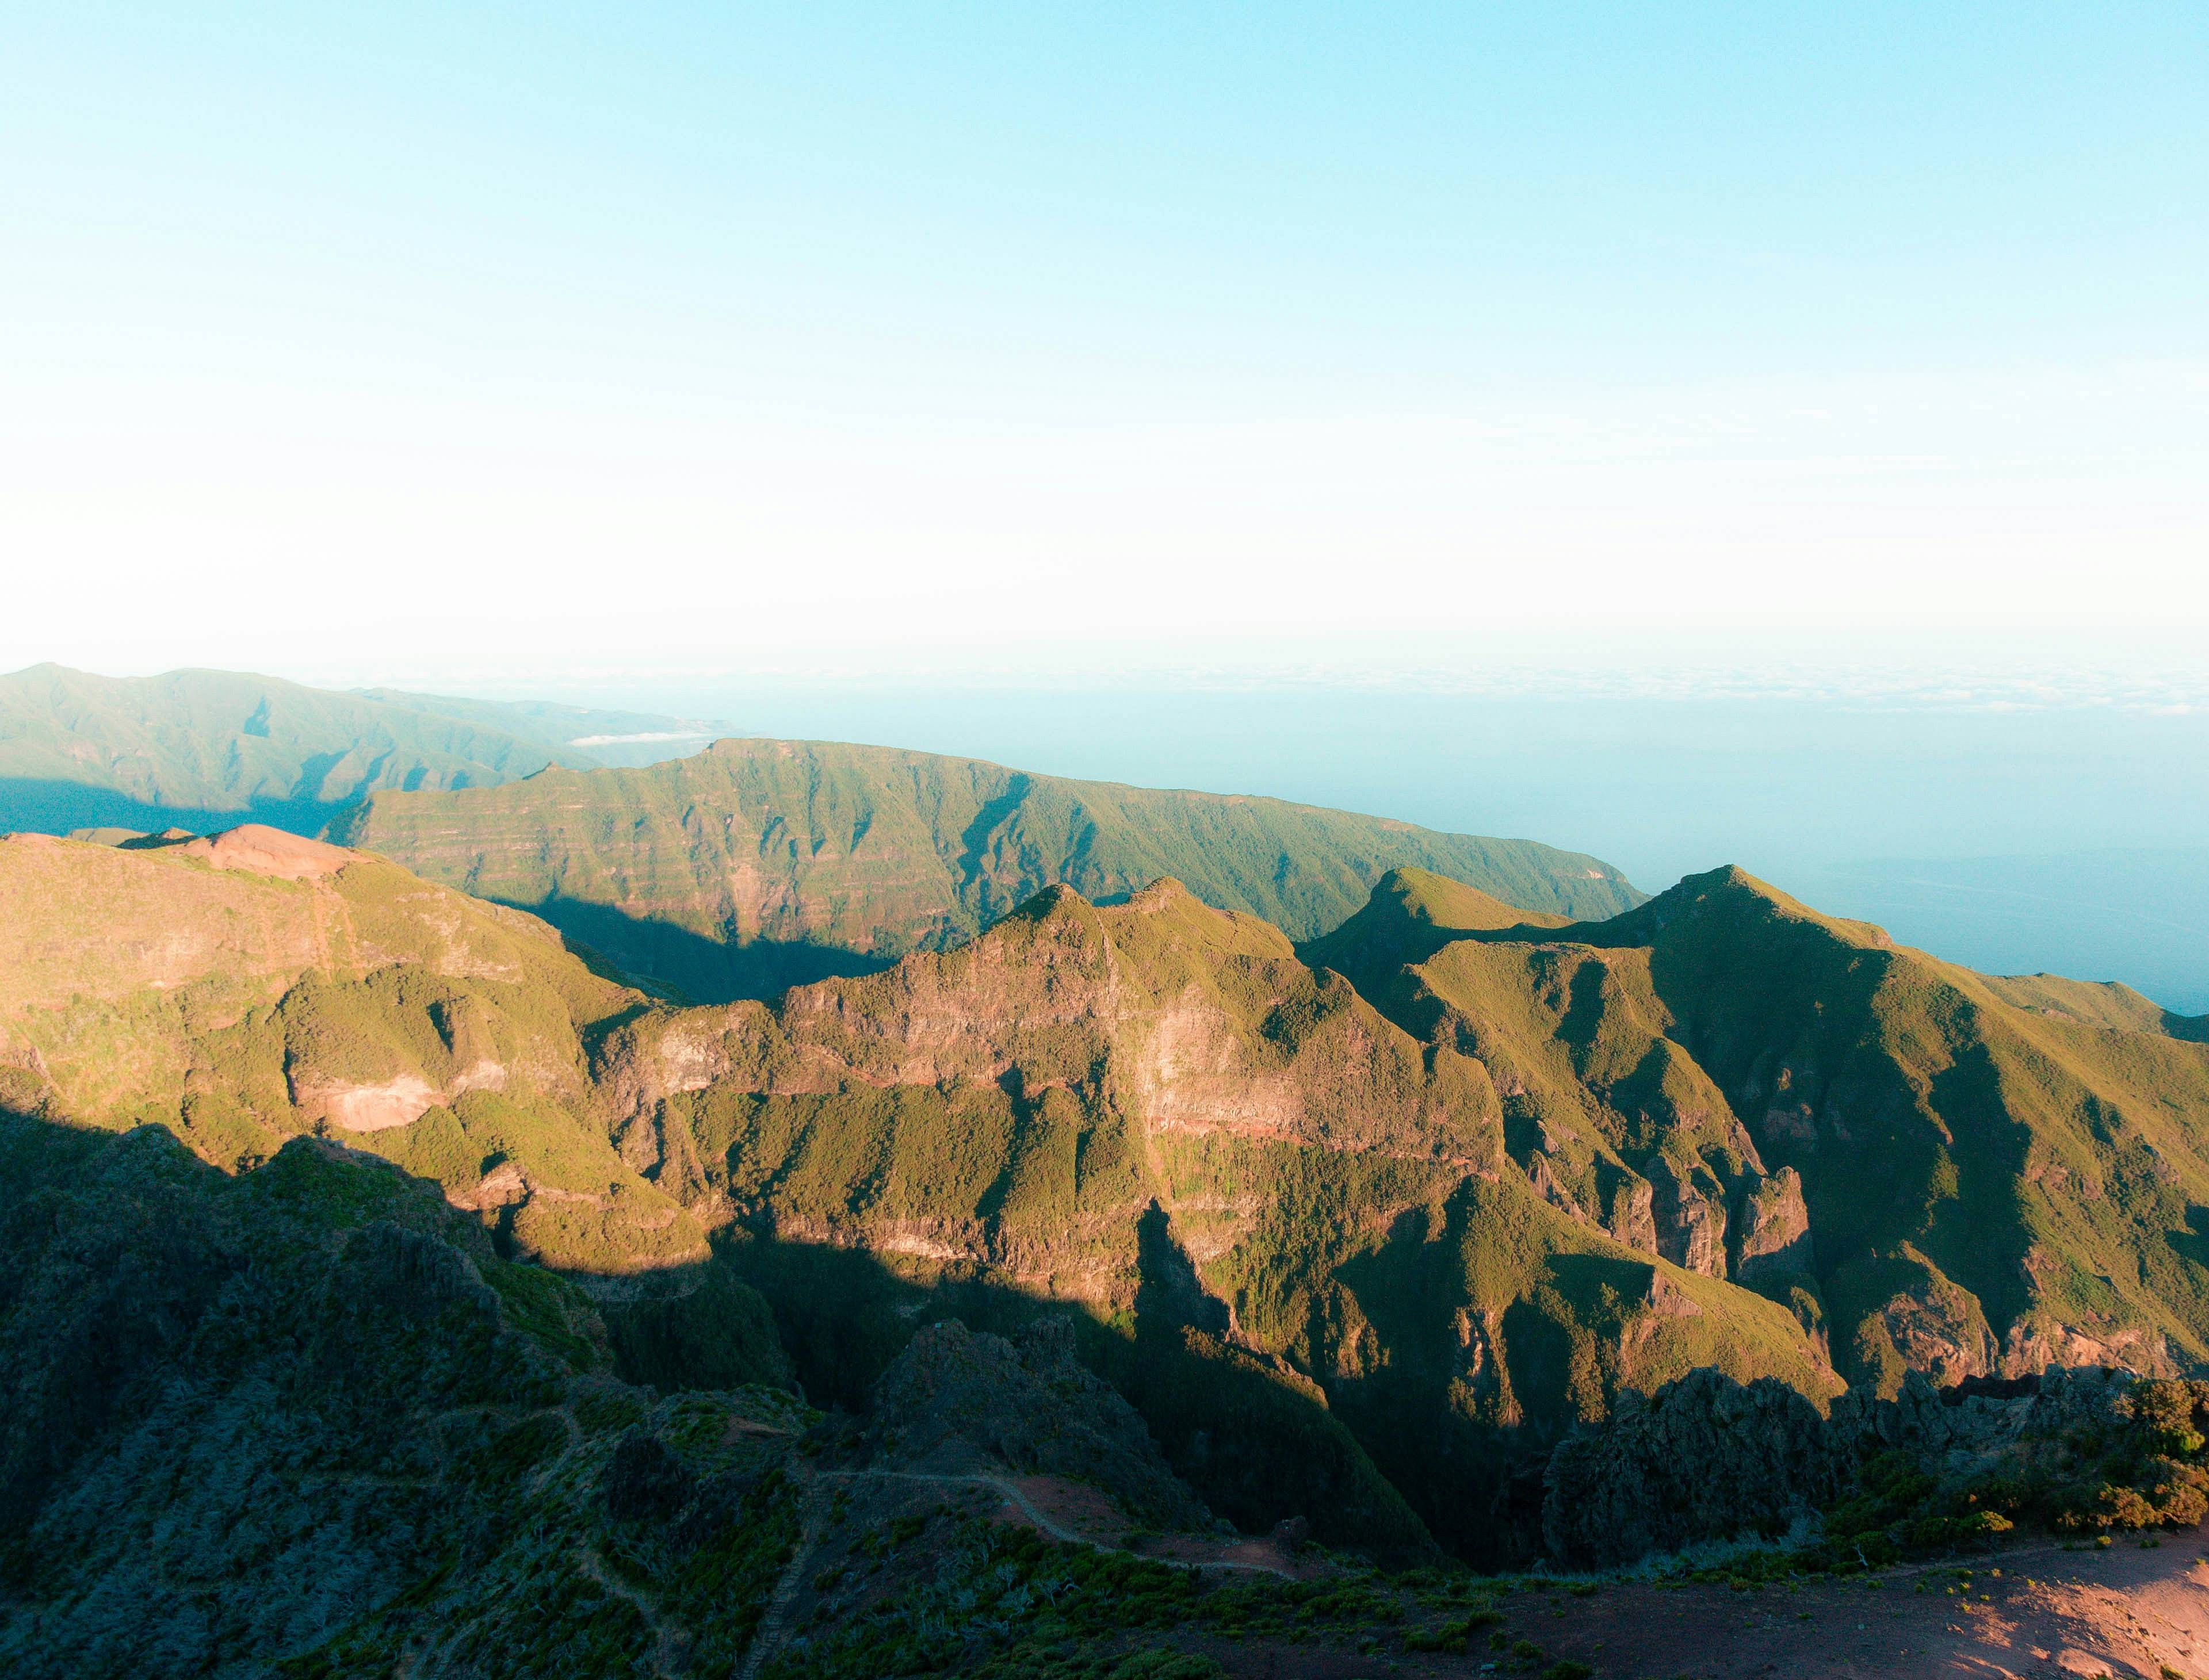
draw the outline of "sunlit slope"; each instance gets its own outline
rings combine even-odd
[[[150,677],[117,680],[46,663],[0,676],[0,830],[58,833],[111,825],[146,831],[179,824],[197,832],[250,819],[312,835],[342,809],[380,788],[452,789],[500,783],[557,764],[584,767],[609,760],[571,741],[598,731],[666,729],[674,720],[562,707],[461,700],[385,691],[339,693],[248,673],[186,669]]]
[[[1270,925],[1209,909],[1171,880],[1110,908],[1055,889],[960,951],[911,956],[886,974],[793,989],[779,1005],[653,1012],[619,1029],[606,1047],[609,1096],[655,1136],[658,1182],[774,1239],[854,1246],[937,1275],[966,1269],[1153,1327],[1162,1317],[1207,1347],[1257,1354],[1326,1399],[1440,1535],[1476,1552],[1495,1541],[1495,1504],[1514,1463],[1532,1460],[1578,1418],[1604,1415],[1621,1387],[1647,1388],[1698,1365],[1779,1377],[1819,1398],[1839,1387],[1787,1309],[1717,1278],[1699,1276],[1560,1214],[1504,1155],[1501,1105],[1487,1069],[1446,1047],[1425,1047],[1381,1017],[1338,975],[1306,968]]]
[[[33,835],[0,840],[0,1103],[20,1113],[117,1131],[149,1121],[166,1125],[204,1159],[232,1169],[272,1157],[289,1137],[311,1132],[396,1160],[496,1223],[514,1251],[587,1269],[616,1271],[703,1257],[696,1223],[617,1156],[599,1119],[584,1037],[644,1000],[590,972],[536,919],[426,883],[386,862],[262,828],[156,849],[124,850]]]
[[[346,825],[342,837],[466,891],[533,909],[633,972],[668,981],[701,999],[776,994],[785,985],[864,969],[972,935],[1047,885],[1063,883],[1096,901],[1123,896],[1164,875],[1181,879],[1204,902],[1260,915],[1300,937],[1334,926],[1363,903],[1374,880],[1395,864],[1416,864],[1538,911],[1601,917],[1640,898],[1608,865],[1531,843],[1442,834],[1388,820],[1267,800],[1065,781],[972,760],[861,746],[734,739],[689,759],[637,771],[545,774],[504,789],[381,793]]]
[[[1682,1221],[1665,1220],[1670,1180],[1689,1179],[1712,1266],[1791,1299],[1808,1322],[1828,1322],[1840,1365],[1890,1385],[1909,1365],[1949,1380],[1978,1371],[2035,1371],[2049,1362],[2124,1364],[2146,1371],[2197,1367],[2209,1354],[2209,1046],[2135,993],[2047,977],[1988,979],[1893,944],[1875,927],[1823,916],[1736,869],[1691,878],[1641,907],[1599,924],[1480,931],[1424,957],[1432,940],[1412,938],[1393,981],[1371,964],[1365,984],[1385,1011],[1417,1035],[1482,1059],[1501,1088],[1515,1159],[1558,1187],[1590,1221],[1623,1233],[1644,1191],[1625,1172],[1653,1186],[1660,1249],[1691,1240]]]
[[[1551,927],[1565,926],[1572,918],[1558,912],[1526,909],[1461,881],[1417,867],[1400,867],[1389,870],[1374,886],[1365,903],[1327,933],[1302,944],[1298,954],[1313,966],[1333,969],[1369,992],[1388,982],[1400,966],[1418,961],[1467,933],[1518,927]]]
[[[1217,1508],[1255,1524],[1306,1511],[1335,1539],[1417,1552],[1431,1527],[1473,1556],[1523,1556],[1527,1531],[1494,1516],[1497,1501],[1574,1421],[1698,1365],[1779,1377],[1820,1398],[1836,1385],[1793,1316],[1756,1294],[1675,1266],[1566,1215],[1506,1155],[1502,1103],[1483,1064],[1392,1025],[1337,974],[1307,967],[1273,924],[1208,907],[1170,879],[1106,908],[1056,886],[954,951],[914,953],[882,973],[793,989],[778,1004],[671,1009],[593,971],[535,918],[420,880],[386,859],[252,827],[217,837],[129,849],[28,836],[0,843],[0,1105],[43,1121],[117,1131],[153,1121],[230,1170],[273,1160],[300,1133],[389,1159],[490,1229],[501,1251],[599,1278],[744,1269],[826,1355],[801,1363],[840,1393],[838,1371],[869,1380],[923,1311],[1061,1299],[1088,1308],[1098,1362],[1142,1408],[1176,1464]],[[845,1297],[822,1287],[823,1255],[872,1266],[876,1281]],[[915,1290],[891,1313],[881,1289]]]

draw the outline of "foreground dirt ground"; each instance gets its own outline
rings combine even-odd
[[[1176,1643],[1213,1656],[1239,1680],[1407,1680],[1533,1672],[1562,1658],[1587,1663],[1602,1680],[1884,1680],[1889,1677],[1979,1677],[1983,1680],[2048,1680],[2067,1676],[2209,1680],[2209,1529],[2074,1548],[2032,1542],[1979,1558],[1902,1568],[1865,1578],[1747,1587],[1602,1581],[1592,1593],[1525,1584],[1504,1598],[1503,1651],[1479,1647],[1467,1656],[1422,1655],[1192,1635]],[[1000,1519],[1042,1523],[1061,1538],[1117,1544],[1120,1519],[1108,1500],[1050,1478],[1020,1482],[1020,1500],[999,1507]],[[1315,1573],[1310,1557],[1291,1557],[1264,1540],[1210,1547],[1142,1547],[1154,1553],[1303,1576]],[[1538,1666],[1513,1661],[1508,1647],[1522,1639],[1544,1653]]]
[[[2109,1676],[2209,1680],[2209,1561],[2199,1531],[2164,1537],[2149,1550],[2132,1541],[2074,1552],[2052,1545],[2023,1548],[1963,1564],[1892,1570],[1870,1579],[1739,1591],[1722,1586],[1604,1585],[1590,1597],[1520,1591],[1510,1597],[1507,1636],[1540,1646],[1546,1658],[1587,1662],[1603,1680],[1757,1680],[1797,1676],[1803,1680],[1873,1680],[1879,1677],[2007,1677]],[[1216,1641],[1201,1646],[1242,1680],[1357,1680],[1509,1672],[1509,1661],[1490,1651],[1465,1658],[1362,1656],[1296,1647],[1250,1648]]]
[[[1165,1638],[1129,1630],[1129,1650],[1165,1645],[1213,1657],[1237,1680],[1462,1680],[1473,1676],[1535,1677],[1559,1660],[1586,1664],[1599,1680],[1882,1680],[1902,1677],[1974,1677],[1977,1680],[2058,1680],[2058,1677],[2122,1677],[2124,1680],[2209,1680],[2209,1532],[2199,1529],[2094,1546],[2032,1542],[1973,1558],[1899,1568],[1867,1577],[1739,1586],[1520,1577],[1493,1601],[1505,1618],[1461,1655],[1409,1653],[1393,1627],[1315,1629],[1303,1640],[1227,1636],[1194,1626]],[[819,1490],[834,1500],[834,1526],[852,1532],[906,1513],[950,1509],[1036,1529],[1056,1539],[1123,1549],[1207,1570],[1320,1580],[1339,1573],[1319,1552],[1291,1553],[1268,1539],[1163,1538],[1132,1532],[1117,1506],[1093,1490],[1055,1478],[962,1473],[823,1472]],[[778,1593],[761,1653],[833,1612],[816,1574],[823,1535],[817,1525]]]

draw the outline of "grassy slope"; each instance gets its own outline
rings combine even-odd
[[[1706,1362],[1823,1389],[1792,1323],[1745,1293],[1686,1279],[1672,1289],[1713,1295],[1700,1317],[1664,1306],[1663,1268],[1550,1216],[1501,1160],[1496,1094],[1477,1063],[1418,1046],[1334,975],[1304,967],[1276,927],[1206,906],[1171,881],[1102,909],[1063,887],[1040,895],[967,947],[913,956],[885,974],[792,992],[779,1008],[670,1011],[591,972],[534,919],[419,880],[381,859],[328,852],[334,873],[284,879],[182,847],[135,850],[26,836],[0,843],[0,1097],[16,1113],[110,1130],[156,1121],[226,1169],[252,1169],[302,1130],[320,1130],[473,1203],[505,1251],[580,1271],[641,1277],[698,1268],[703,1227],[720,1224],[741,1256],[746,1221],[792,1239],[873,1255],[882,1277],[937,1300],[958,1280],[1004,1300],[1074,1298],[1094,1309],[1093,1360],[1121,1382],[1223,1509],[1255,1523],[1306,1509],[1340,1539],[1417,1550],[1426,1531],[1345,1428],[1345,1417],[1377,1448],[1405,1420],[1461,1438],[1454,1489],[1485,1511],[1511,1450],[1534,1451],[1616,1392]],[[326,1093],[413,1082],[427,1106],[409,1125],[346,1131]],[[1408,1459],[1392,1466],[1427,1518],[1472,1551],[1509,1543],[1464,1519]],[[641,1367],[700,1338],[641,1307],[626,1321]],[[1424,1220],[1436,1234],[1405,1250],[1404,1233]],[[1409,1297],[1390,1279],[1407,1263],[1418,1281]],[[864,1342],[849,1319],[828,1333]]]
[[[1050,884],[1065,882],[1094,901],[1127,895],[1160,876],[1177,876],[1206,902],[1258,915],[1297,934],[1333,926],[1362,903],[1376,876],[1395,863],[1419,865],[1539,909],[1601,916],[1639,900],[1632,887],[1598,861],[1528,843],[1441,834],[1387,820],[1263,800],[1066,781],[974,761],[875,747],[743,740],[648,770],[546,775],[505,789],[380,794],[346,828],[345,838],[473,893],[536,909],[633,971],[671,981],[699,997],[773,996],[785,986],[968,937]]]
[[[1300,945],[1297,954],[1311,966],[1334,969],[1370,994],[1389,984],[1398,967],[1420,961],[1469,932],[1490,932],[1513,927],[1554,927],[1566,925],[1571,918],[1557,912],[1526,910],[1463,882],[1415,866],[1391,868],[1375,885],[1365,903],[1325,934]]]
[[[503,1163],[514,1163],[529,1187],[499,1215],[503,1235],[521,1253],[592,1271],[620,1271],[703,1257],[703,1237],[693,1220],[619,1158],[598,1117],[583,1040],[644,999],[585,968],[541,922],[424,882],[383,861],[361,857],[330,876],[296,880],[210,865],[179,849],[137,852],[21,835],[0,842],[0,1101],[18,1111],[116,1131],[150,1121],[169,1126],[205,1159],[232,1170],[273,1156],[288,1137],[318,1128],[466,1194]],[[324,1119],[330,1091],[412,1080],[435,1097],[413,1125],[352,1132]]]
[[[1213,1491],[1252,1519],[1289,1441],[1323,1452],[1386,1527],[1366,1453],[1454,1542],[1478,1553],[1514,1461],[1575,1419],[1699,1364],[1831,1389],[1786,1308],[1656,1258],[1619,1209],[1658,1157],[1729,1204],[1782,1167],[1800,1170],[1816,1247],[1805,1318],[1826,1315],[1845,1365],[1889,1384],[1905,1361],[1946,1372],[2098,1358],[2192,1365],[2208,1357],[2209,1047],[2174,1036],[2129,993],[2046,979],[1987,981],[1811,911],[1736,872],[1714,872],[1605,923],[1534,924],[1447,883],[1399,874],[1329,951],[1361,976],[1370,999],[1257,918],[1213,910],[1171,882],[1109,907],[1056,888],[965,946],[791,993],[779,1005],[669,1010],[589,971],[543,925],[365,858],[302,881],[210,867],[206,857],[21,837],[0,845],[0,1074],[10,1107],[109,1128],[157,1119],[226,1167],[266,1158],[316,1116],[308,1093],[416,1079],[436,1098],[412,1125],[346,1137],[463,1196],[509,1167],[537,1191],[487,1219],[521,1251],[598,1272],[670,1267],[716,1225],[763,1278],[800,1251],[867,1259],[885,1353],[911,1325],[882,1288],[928,1300],[1078,1299],[1109,1341],[1096,1347],[1199,1482],[1220,1405],[1255,1418]],[[827,1333],[856,1348],[876,1333],[846,1320]],[[822,1274],[785,1271],[785,1307]]]
[[[198,831],[220,827],[244,816],[302,833],[316,833],[339,810],[382,788],[452,789],[501,783],[556,764],[584,767],[605,761],[591,751],[566,744],[577,735],[675,727],[671,720],[380,692],[338,693],[250,674],[185,669],[149,678],[111,679],[47,663],[0,676],[0,831],[61,832],[110,824],[147,831],[178,823]]]
[[[958,951],[909,957],[889,974],[794,990],[779,1006],[658,1013],[627,1026],[608,1050],[633,1102],[658,1110],[665,1135],[662,1178],[725,1201],[733,1217],[787,1239],[828,1239],[895,1257],[918,1275],[982,1273],[1012,1288],[1080,1298],[1141,1343],[1162,1323],[1219,1352],[1236,1345],[1336,1409],[1439,1534],[1475,1556],[1508,1557],[1514,1539],[1495,1513],[1514,1460],[1532,1461],[1575,1419],[1604,1415],[1621,1386],[1646,1389],[1700,1365],[1782,1378],[1821,1398],[1837,1387],[1786,1311],[1726,1282],[1697,1277],[1556,1215],[1503,1161],[1499,1100],[1484,1069],[1448,1048],[1424,1050],[1334,975],[1307,969],[1269,925],[1207,909],[1172,882],[1103,909],[1060,888]],[[1182,1452],[1178,1465],[1205,1491],[1208,1467]]]
[[[1726,1127],[1737,1117],[1767,1166],[1801,1171],[1816,1250],[1817,1275],[1844,1365],[1891,1388],[1906,1362],[1947,1373],[2106,1359],[2156,1370],[2209,1359],[2209,1275],[2203,1203],[2209,1203],[2209,1049],[2134,993],[2046,977],[1992,980],[1893,945],[1878,928],[1821,915],[1736,870],[1701,875],[1611,921],[1557,930],[1478,930],[1415,968],[1366,979],[1385,1009],[1415,1030],[1474,1053],[1544,1114],[1581,1115],[1613,1149],[1678,1132],[1696,1108]],[[1547,997],[1555,1023],[1529,1035],[1529,1006]],[[1706,1125],[1702,1153],[1722,1143]]]

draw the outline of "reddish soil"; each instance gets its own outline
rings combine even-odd
[[[246,824],[212,837],[190,840],[179,847],[184,855],[202,857],[217,869],[236,870],[290,879],[301,879],[334,873],[356,860],[355,854],[343,849],[259,825]]]
[[[1466,1655],[1406,1653],[1390,1629],[1369,1629],[1367,1652],[1336,1635],[1297,1641],[1226,1638],[1191,1629],[1171,1642],[1214,1657],[1238,1680],[1465,1680],[1472,1676],[1534,1676],[1561,1658],[1589,1664],[1601,1680],[1884,1680],[1893,1677],[1975,1677],[1977,1680],[2061,1680],[2062,1677],[2107,1676],[2132,1680],[2209,1680],[2209,1534],[2200,1530],[2074,1550],[2052,1543],[2029,1544],[1971,1561],[1898,1569],[1870,1577],[1767,1585],[1759,1588],[1604,1581],[1585,1595],[1526,1579],[1501,1597],[1502,1650],[1482,1629]],[[1268,1539],[1131,1537],[1125,1516],[1098,1490],[1055,1478],[1004,1476],[948,1474],[860,1475],[850,1484],[865,1521],[947,1503],[1076,1539],[1184,1563],[1241,1566],[1309,1579],[1332,1571],[1316,1554],[1289,1555]],[[1513,1659],[1508,1647],[1523,1640],[1543,1653],[1535,1663]]]
[[[2071,1552],[2054,1545],[2023,1548],[1978,1561],[1966,1590],[1955,1565],[1894,1570],[1870,1579],[1736,1591],[1722,1586],[1604,1585],[1590,1598],[1520,1590],[1507,1597],[1506,1642],[1525,1639],[1544,1650],[1543,1666],[1562,1657],[1592,1664],[1601,1680],[1885,1680],[1888,1677],[2013,1677],[2018,1680],[2092,1676],[2209,1680],[2209,1567],[2200,1532],[2167,1536],[2152,1550],[2131,1542]],[[1241,1680],[1406,1680],[1514,1671],[1507,1657],[1486,1648],[1464,1657],[1427,1657],[1380,1650],[1368,1656],[1309,1646],[1198,1642]]]

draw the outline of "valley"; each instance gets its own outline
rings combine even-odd
[[[1387,1570],[1632,1566],[1736,1542],[1749,1512],[1768,1540],[1823,1521],[1829,1567],[1985,1543],[2016,1523],[2139,1528],[2200,1515],[2206,1477],[2183,1443],[2209,1393],[2209,1022],[2171,1016],[2120,987],[1989,977],[1820,914],[1737,869],[1693,876],[1652,899],[1588,861],[1262,803],[1052,785],[919,757],[743,741],[649,770],[544,772],[504,789],[376,797],[346,834],[430,855],[459,885],[424,878],[394,855],[251,825],[190,833],[0,838],[0,1103],[12,1161],[0,1183],[15,1275],[35,1281],[4,1298],[3,1371],[21,1420],[4,1473],[15,1490],[14,1637],[147,1637],[73,1584],[113,1566],[88,1539],[63,1539],[118,1453],[203,1455],[256,1382],[309,1409],[283,1426],[352,1461],[324,1432],[340,1377],[272,1341],[269,1314],[327,1314],[317,1267],[395,1266],[393,1334],[552,1359],[533,1383],[575,1419],[585,1392],[629,1395],[607,1415],[731,1404],[816,1443],[808,1463],[894,1469],[952,1514],[1022,1475],[1070,1474],[1107,1490],[1101,1518],[1198,1535],[1307,1532],[1324,1555]],[[714,942],[729,907],[694,883],[783,872],[759,934],[845,950],[861,972],[698,1003],[503,898],[638,906],[651,882]],[[523,1565],[504,1542],[466,1539],[433,1589],[405,1563],[406,1539],[370,1573],[310,1581],[404,1639],[450,1641]],[[642,1575],[588,1543],[584,1575],[658,1628],[665,1672],[690,1525]],[[479,1474],[446,1446],[411,1470],[397,1441],[347,1473],[427,1488]],[[568,1499],[545,1523],[596,1522],[571,1472],[529,1468],[501,1502]],[[769,1501],[730,1544],[812,1533],[815,1506]],[[419,1389],[418,1407],[525,1419],[515,1399]],[[1154,856],[1214,864],[1203,892],[1170,874],[1130,883]],[[579,1464],[673,1424],[593,1437],[563,1422]],[[1357,861],[1359,837],[1424,850],[1436,867]],[[240,1629],[202,1649],[268,1649],[295,1635]],[[1307,860],[1297,873],[1237,861],[1270,845]],[[900,1377],[922,1353],[964,1375]]]

